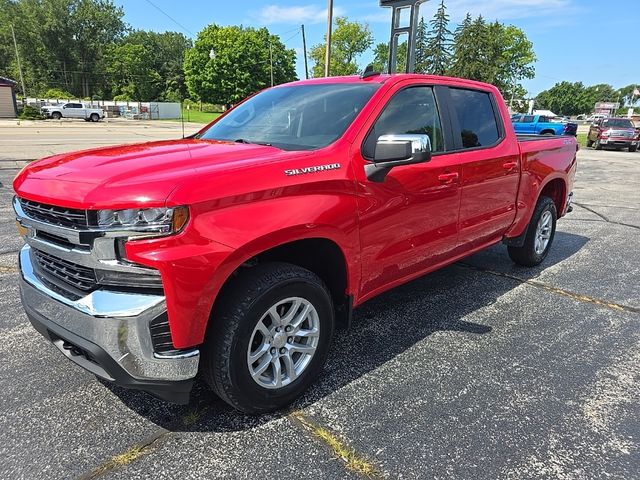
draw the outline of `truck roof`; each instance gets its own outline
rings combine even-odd
[[[359,75],[325,77],[300,80],[281,85],[325,84],[348,83],[377,83],[381,84],[393,79],[397,81],[405,79],[420,79],[464,85],[487,88],[487,87],[494,88],[492,85],[476,81],[458,78],[433,75],[410,73],[412,74],[401,73],[391,74],[381,73],[363,78]]]

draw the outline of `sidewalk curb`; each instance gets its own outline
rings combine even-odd
[[[0,160],[0,170],[7,170],[20,169],[36,159],[28,159],[26,160]]]

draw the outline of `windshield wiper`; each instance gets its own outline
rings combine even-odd
[[[272,146],[272,144],[267,142],[250,141],[246,139],[241,138],[239,139],[234,140],[235,143],[250,144],[254,144],[266,146]]]

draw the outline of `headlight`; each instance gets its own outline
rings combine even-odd
[[[178,232],[184,227],[188,220],[189,216],[189,212],[187,207],[182,206],[180,207],[112,210],[101,210],[97,212],[97,223],[99,227],[108,230],[122,230],[148,233],[169,234]]]
[[[605,130],[607,131],[602,132],[601,136],[610,136],[611,132],[610,130]]]

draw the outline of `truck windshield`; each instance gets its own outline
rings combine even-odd
[[[215,123],[198,137],[203,139],[233,141],[244,143],[266,144],[286,150],[312,150],[329,145],[342,135],[380,85],[371,83],[351,84],[331,84],[299,85],[279,87],[263,91],[237,107]]]
[[[627,119],[604,119],[602,123],[603,128],[604,127],[623,128],[634,128],[634,127],[631,121]]]

